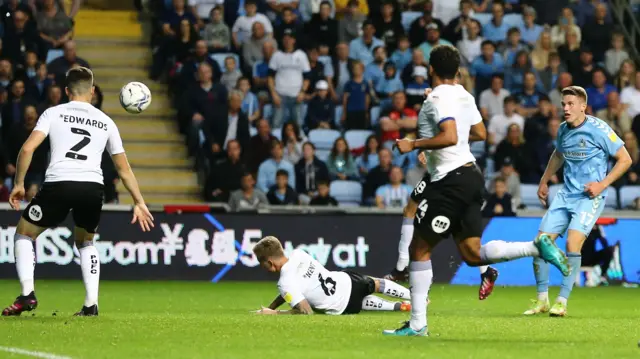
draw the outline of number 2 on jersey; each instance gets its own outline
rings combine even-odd
[[[91,142],[91,137],[90,139],[91,134],[87,131],[83,129],[72,127],[71,132],[75,134],[81,135],[84,137],[77,143],[64,155],[68,158],[79,160],[87,160],[87,156],[77,153]]]

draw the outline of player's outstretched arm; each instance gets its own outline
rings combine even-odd
[[[117,172],[125,187],[132,197],[134,201],[134,212],[131,224],[138,222],[143,231],[150,231],[153,226],[154,228],[153,218],[146,205],[140,191],[138,183],[127,159],[126,154],[124,152],[112,155],[112,159]]]
[[[276,309],[285,303],[285,302],[284,298],[280,295],[278,295],[267,308],[275,310]]]
[[[20,210],[20,203],[24,198],[25,194],[24,181],[27,172],[30,166],[34,152],[42,143],[48,135],[43,132],[34,129],[21,148],[17,158],[16,167],[16,172],[14,182],[14,187],[10,195],[9,202],[13,209]]]
[[[313,310],[310,305],[306,299],[303,299],[303,300],[294,306],[291,310],[281,311],[277,311],[277,314],[298,314],[309,315],[313,314]]]

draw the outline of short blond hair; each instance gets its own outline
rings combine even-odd
[[[564,96],[570,95],[578,97],[586,103],[588,99],[587,94],[585,89],[579,86],[569,86],[563,89],[562,88],[561,94]]]
[[[272,236],[267,236],[262,239],[254,245],[253,251],[257,258],[259,262],[263,262],[270,258],[278,258],[284,256],[284,250],[280,241],[276,237]]]

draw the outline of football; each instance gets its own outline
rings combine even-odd
[[[149,88],[144,84],[140,82],[130,82],[123,87],[120,92],[120,104],[126,111],[133,114],[137,114],[142,112],[148,108],[151,102],[152,98]]]

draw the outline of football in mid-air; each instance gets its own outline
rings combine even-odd
[[[142,112],[148,108],[152,99],[151,93],[148,87],[144,84],[140,82],[130,82],[123,87],[120,92],[120,104],[126,111],[133,114],[137,114]]]

